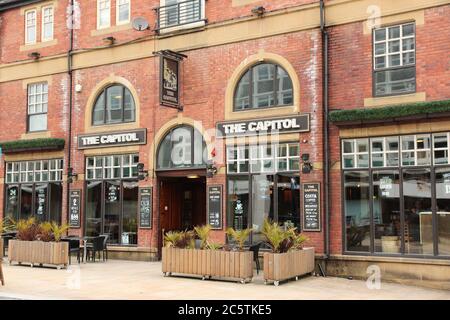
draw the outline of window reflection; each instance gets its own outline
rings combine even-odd
[[[438,249],[439,255],[443,255],[450,256],[450,168],[436,169],[436,193],[437,207],[438,241]]]

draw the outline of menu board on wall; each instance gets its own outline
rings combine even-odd
[[[320,211],[321,213],[320,204],[320,183],[302,183],[303,197],[303,231],[321,231],[321,226]]]
[[[152,226],[152,188],[148,187],[146,188],[140,188],[139,195],[139,224],[140,228],[151,228]]]
[[[209,186],[207,196],[207,214],[208,222],[212,227],[214,229],[222,229],[222,185],[216,186]]]
[[[75,228],[79,228],[81,225],[80,221],[81,213],[81,190],[71,190],[70,193],[70,197],[69,202],[70,200],[69,215],[69,223],[70,227]]]

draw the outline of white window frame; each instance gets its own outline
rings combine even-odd
[[[111,27],[111,0],[97,0],[97,29],[105,29]],[[108,24],[103,26],[101,25],[100,24],[101,19],[99,18],[101,17],[100,13],[101,9],[100,7],[102,2],[107,2],[108,6],[107,11],[108,9]],[[105,9],[106,11],[106,8]]]
[[[446,165],[450,164],[450,134],[448,131],[447,133],[443,132],[444,133],[434,133],[432,136],[432,143],[433,155],[432,153],[433,158],[433,162],[435,166],[439,166]],[[446,135],[447,137],[447,147],[445,148],[436,148],[435,145],[435,136],[443,136]],[[447,153],[447,163],[436,163],[436,159],[435,152],[438,151],[446,151]]]
[[[201,7],[200,17],[199,21],[194,21],[190,23],[178,25],[168,26],[165,23],[165,21],[162,25],[160,20],[158,23],[160,24],[159,27],[164,29],[159,30],[160,33],[168,33],[180,30],[189,29],[203,26],[205,25],[206,9],[205,11],[206,1],[204,0],[200,0],[201,4],[200,3]],[[166,6],[166,0],[160,0],[160,7],[162,7]],[[178,2],[181,2],[186,0],[178,0]]]
[[[37,183],[60,182],[62,181],[63,165],[63,159],[43,159],[45,160],[30,161],[10,162],[6,162],[6,183]],[[55,172],[55,179],[50,179],[50,172]],[[55,163],[55,168],[51,170],[51,163]],[[45,161],[47,164],[47,169],[44,169],[44,165]],[[13,178],[16,173],[18,178],[16,179]],[[44,174],[46,174],[48,178],[44,179]],[[30,175],[33,178],[29,179]],[[37,168],[39,164],[39,170]]]
[[[342,140],[342,165],[343,169],[361,168],[362,169],[370,168],[371,166],[370,152],[371,148],[371,142],[369,138],[362,138],[360,139],[346,139]],[[357,141],[361,141],[359,140],[367,140],[368,144],[368,147],[366,152],[358,152],[357,149]],[[344,153],[344,143],[347,142],[351,142],[353,145],[353,152],[349,153]],[[359,163],[360,163],[359,158],[360,155],[367,155],[368,157],[368,162],[367,166],[360,166]],[[345,167],[345,156],[352,156],[353,158],[353,167]]]
[[[86,179],[90,181],[93,180],[102,180],[125,179],[134,179],[138,178],[137,168],[138,162],[133,162],[135,156],[139,157],[139,154],[125,154],[123,155],[116,155],[94,156],[86,157]],[[119,176],[111,176],[115,168],[119,168]],[[130,168],[130,175],[125,177],[124,173],[124,168]],[[114,157],[119,157],[119,165],[114,165]],[[123,160],[128,157],[129,159],[129,165],[124,165],[125,161]],[[111,162],[110,166],[106,166],[106,159],[109,158]],[[96,173],[98,169],[101,172],[102,176],[98,177]],[[93,159],[93,164],[91,167],[89,164],[89,159]],[[89,178],[88,171],[92,171],[92,178]],[[97,167],[97,160],[101,160],[101,165]],[[110,172],[110,176],[106,177],[106,173],[108,171]],[[136,175],[133,175],[133,169],[135,169]]]
[[[50,41],[54,39],[54,7],[51,5],[43,7],[42,6],[41,13],[42,24],[41,27],[41,41],[43,42]],[[45,32],[44,32],[46,24],[51,24],[51,35],[49,38],[45,38]],[[47,9],[51,9],[51,22],[45,22],[45,18],[46,18],[45,12]]]
[[[432,138],[430,134],[418,134],[416,135],[405,135],[400,137],[401,160],[401,165],[402,167],[423,166],[431,166],[432,162],[432,146],[433,142]],[[418,149],[417,143],[417,139],[421,137],[428,137],[430,141],[430,148]],[[430,156],[429,158],[429,162],[425,164],[418,164],[418,155],[417,157],[418,152],[429,152]],[[403,149],[403,143],[402,139],[407,137],[414,137],[414,149]],[[405,164],[403,163],[403,159],[404,153],[411,153],[414,152],[414,164]]]
[[[25,11],[24,15],[25,25],[25,44],[33,44],[37,43],[37,10],[35,9],[31,9],[26,11]],[[28,27],[29,29],[30,25],[28,25],[28,14],[30,13],[34,13],[34,40],[32,41],[29,40],[31,39],[28,39]]]
[[[131,19],[131,0],[116,0],[116,25],[121,25],[129,23]],[[123,5],[128,5],[128,19],[126,20],[121,21],[120,18],[120,6]],[[124,4],[120,4],[120,1],[126,1],[126,3]]]
[[[29,132],[42,131],[48,130],[48,82],[38,82],[36,83],[32,83],[28,85],[27,90],[27,128]],[[45,130],[30,130],[30,117],[34,115],[41,115],[45,114],[47,118],[47,124]],[[38,93],[37,90],[40,85],[41,87],[41,92]],[[32,89],[34,86],[34,93],[32,93]],[[33,96],[34,98],[34,102],[31,102]],[[41,102],[37,102],[39,97]]]
[[[375,168],[392,167],[398,167],[399,163],[396,166],[388,165],[388,154],[397,154],[398,162],[400,162],[400,154],[399,156],[400,148],[399,136],[394,136],[392,137],[376,137],[370,138],[370,159],[371,163],[370,164],[371,168]],[[388,144],[387,142],[389,138],[396,138],[399,148],[398,150],[388,150]],[[376,155],[381,155],[379,154],[383,155],[383,165],[381,166],[374,166],[373,156]],[[381,151],[374,151],[373,148],[373,141],[375,140],[382,141],[383,145],[383,150]]]

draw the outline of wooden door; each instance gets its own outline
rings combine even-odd
[[[179,230],[181,226],[180,225],[180,192],[178,184],[170,180],[161,180],[160,183],[160,200],[159,198],[160,226],[161,230],[165,230],[165,232],[172,230]]]

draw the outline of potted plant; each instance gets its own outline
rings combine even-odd
[[[224,245],[210,241],[209,236],[211,229],[210,225],[194,227],[194,231],[174,232],[169,232],[164,235],[164,246],[162,250],[162,271],[165,276],[169,276],[174,273],[201,276],[203,280],[209,278],[216,277],[220,279],[229,278],[239,279],[243,284],[253,277],[253,259],[252,252],[239,250],[225,250]],[[199,238],[200,245],[198,249],[195,248],[195,237]],[[242,234],[240,240],[244,237]]]
[[[277,287],[281,281],[293,278],[297,280],[299,276],[314,272],[314,248],[303,248],[304,244],[308,239],[304,236],[296,231],[296,228],[289,227],[284,228],[276,223],[265,220],[262,231],[266,241],[272,252],[265,252],[263,256],[264,268],[264,283],[266,284],[272,280]]]
[[[68,265],[68,256],[69,250],[67,242],[61,242],[61,237],[68,230],[68,225],[61,226],[54,222],[47,222],[39,223],[32,217],[26,220],[19,220],[16,225],[17,229],[17,234],[16,239],[9,242],[9,252],[8,259],[10,263],[17,262],[20,264],[27,263],[32,267],[35,265],[50,265],[55,266],[59,269]]]

